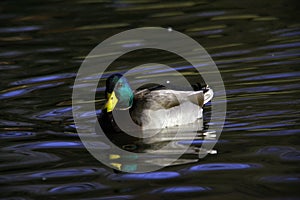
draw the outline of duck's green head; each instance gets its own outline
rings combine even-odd
[[[134,95],[132,90],[130,86],[125,77],[124,77],[120,74],[112,74],[106,81],[106,89],[105,93],[107,101],[105,105],[106,110],[107,108],[107,112],[111,112],[115,109],[124,110],[124,109],[128,109],[132,106],[133,102]]]

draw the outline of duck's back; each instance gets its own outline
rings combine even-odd
[[[134,121],[144,129],[159,129],[167,127],[177,126],[192,123],[196,121],[197,119],[202,118],[202,108],[203,104],[210,100],[213,94],[211,88],[209,92],[209,96],[204,94],[203,91],[184,91],[166,90],[168,89],[161,90],[157,90],[151,91],[146,89],[139,91],[135,94],[135,98],[133,106],[131,110],[131,116]]]

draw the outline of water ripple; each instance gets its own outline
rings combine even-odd
[[[35,77],[27,79],[19,80],[11,83],[11,85],[17,86],[20,85],[29,84],[45,82],[49,81],[65,79],[72,78],[76,76],[76,74],[74,73],[63,73],[59,74],[51,75]]]
[[[30,93],[36,90],[44,89],[49,88],[56,87],[65,83],[61,82],[58,82],[56,83],[46,84],[34,86],[27,86],[29,87],[22,89],[18,89],[12,90],[5,92],[7,91],[0,91],[1,95],[0,93],[0,99],[5,99],[18,97],[23,95],[26,94]]]
[[[289,161],[300,161],[300,151],[296,150],[292,150],[294,151],[289,151],[281,154],[280,157],[282,160]]]
[[[119,196],[110,195],[112,196],[104,197],[88,198],[78,199],[81,200],[127,200],[136,199],[135,196],[131,195],[117,195]]]
[[[23,32],[36,31],[41,29],[41,27],[39,26],[22,26],[18,27],[14,27],[0,28],[0,33],[12,33]]]
[[[35,113],[34,115],[30,116],[31,119],[35,119],[49,121],[61,121],[63,117],[64,118],[68,118],[72,117],[72,107],[59,107],[61,108],[56,108],[49,110],[45,110],[39,113]]]
[[[279,36],[284,37],[290,37],[299,36],[300,35],[300,31],[291,31],[293,32],[288,32],[280,34]]]
[[[209,187],[192,186],[174,186],[172,187],[159,188],[152,191],[149,193],[159,193],[166,194],[183,193],[190,193],[199,192],[208,191],[212,189]]]
[[[88,182],[90,183],[76,183],[66,184],[58,186],[51,187],[48,191],[51,194],[63,194],[74,193],[78,193],[89,192],[95,190],[103,190],[108,188],[109,187],[98,183]]]
[[[35,124],[27,122],[16,121],[18,120],[12,121],[1,119],[0,119],[0,126],[11,126],[15,127],[24,126],[32,126]]]
[[[13,182],[15,183],[21,181],[37,180],[41,180],[45,181],[51,179],[59,179],[71,177],[83,177],[99,175],[103,175],[108,174],[107,170],[103,168],[94,168],[82,167],[78,167],[76,168],[68,168],[51,170],[34,172],[26,173],[12,174],[4,175],[0,177],[0,183],[6,183]]]
[[[286,73],[280,73],[274,74],[258,75],[249,77],[241,79],[241,80],[246,81],[255,81],[260,80],[277,79],[283,79],[287,78],[298,77],[300,76],[300,72],[290,72]]]
[[[55,155],[50,153],[46,153],[38,152],[27,150],[24,149],[19,151],[12,148],[12,149],[9,150],[14,152],[4,152],[4,150],[1,154],[2,163],[0,163],[0,170],[10,170],[14,168],[22,168],[30,166],[34,166],[38,164],[49,163],[60,160],[61,158]]]
[[[256,168],[260,166],[257,164],[253,164],[235,163],[210,163],[208,164],[204,164],[196,165],[188,169],[188,171],[192,172],[207,171],[215,171],[232,170],[239,170],[243,169]]]
[[[255,133],[243,134],[246,136],[250,136],[255,137],[260,136],[264,137],[269,136],[283,136],[294,135],[299,134],[300,130],[299,129],[293,130],[281,129],[283,130],[272,131],[272,130],[260,132]],[[267,128],[267,127],[268,126],[264,127]]]
[[[5,192],[3,193],[28,193],[36,195],[57,195],[72,194],[85,193],[93,191],[102,191],[108,188],[108,186],[103,185],[99,183],[91,182],[87,183],[83,182],[79,183],[61,184],[60,185],[42,184],[29,184],[21,186],[13,186],[7,187],[9,186],[3,187],[3,188]]]
[[[296,150],[292,147],[286,146],[266,146],[262,148],[257,151],[257,154],[264,155],[279,155],[279,154],[288,152]]]
[[[273,45],[269,45],[257,48],[259,50],[273,49],[277,49],[288,48],[300,47],[300,42],[295,42],[293,43],[277,44]]]
[[[296,174],[298,175],[287,175],[271,176],[265,176],[260,179],[260,180],[264,182],[277,183],[300,183],[300,175]]]
[[[151,172],[147,173],[143,173],[135,174],[131,173],[118,175],[111,175],[109,178],[112,180],[159,180],[166,179],[175,178],[180,176],[180,174],[176,172]]]
[[[36,133],[35,132],[23,131],[9,131],[5,132],[1,132],[0,135],[0,139],[14,139],[27,138],[36,136]]]
[[[37,149],[43,149],[60,148],[83,148],[83,144],[79,141],[74,142],[60,141],[45,141],[41,142],[33,142],[24,144],[20,144],[12,146],[10,146],[3,149],[32,149],[30,150]]]

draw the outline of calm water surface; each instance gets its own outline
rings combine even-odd
[[[161,3],[155,0],[130,1],[116,0],[38,1],[34,0],[20,1],[0,1],[0,97],[1,105],[0,130],[1,156],[0,169],[1,199],[83,199],[87,200],[114,199],[258,199],[299,199],[300,174],[299,170],[300,152],[299,148],[300,60],[300,38],[299,7],[296,1],[251,1],[242,3],[235,1],[165,1]],[[81,63],[90,50],[106,38],[125,30],[147,26],[171,27],[175,30],[185,33],[200,43],[210,54],[216,63],[222,75],[227,92],[228,108],[226,121],[222,135],[214,149],[218,152],[198,160],[196,154],[202,142],[201,137],[194,141],[190,150],[172,166],[154,172],[138,174],[116,172],[97,161],[83,146],[76,132],[72,118],[71,99],[73,83]],[[133,52],[120,58],[108,69],[107,74],[119,71],[124,72],[134,66],[151,62],[169,64],[181,72],[194,84],[199,78],[188,64],[174,55],[149,50]],[[141,73],[136,79],[145,83],[161,73],[154,71],[146,74]],[[103,104],[103,79],[99,84],[99,107]],[[179,140],[175,144],[190,144],[191,140]],[[205,108],[205,116],[210,115],[210,105]],[[162,141],[153,141],[149,143],[159,145],[168,140]],[[127,149],[136,148],[133,143],[128,142]],[[150,160],[160,159],[162,166],[164,158],[150,158]],[[209,126],[208,120],[204,120],[204,126]],[[134,166],[134,160],[127,161]]]

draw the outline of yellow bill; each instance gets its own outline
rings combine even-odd
[[[118,101],[117,97],[116,96],[114,91],[111,93],[107,93],[107,99],[108,99],[106,104],[105,107],[107,110],[107,112],[112,112],[114,109]]]

